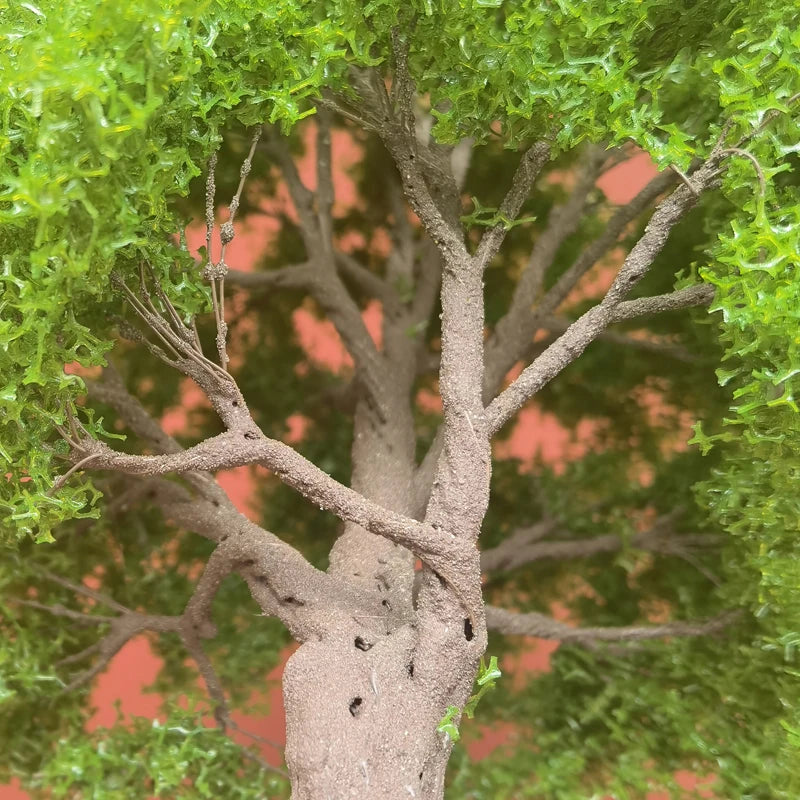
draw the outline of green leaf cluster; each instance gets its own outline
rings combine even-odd
[[[497,681],[502,675],[497,663],[497,656],[491,656],[488,665],[482,657],[476,681],[478,690],[470,696],[463,710],[449,705],[445,714],[437,727],[437,732],[447,735],[454,742],[459,742],[460,734],[456,720],[463,714],[470,719],[474,718],[475,711],[480,701],[485,694],[496,687]]]

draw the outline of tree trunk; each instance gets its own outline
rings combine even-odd
[[[288,661],[283,678],[287,736],[286,759],[292,782],[292,800],[333,800],[356,797],[395,800],[443,798],[445,772],[452,745],[448,737],[436,730],[449,705],[463,707],[473,685],[479,654],[474,646],[467,646],[463,609],[442,600],[446,590],[430,575],[423,608],[415,609],[412,594],[415,561],[407,549],[348,524],[332,550],[329,573],[362,588],[366,602],[363,616],[352,615],[340,628],[321,640],[304,642]],[[353,487],[371,499],[402,513],[413,514],[414,424],[407,404],[393,408],[390,421],[383,420],[363,401],[356,410],[353,452]]]
[[[286,758],[292,782],[292,800],[330,800],[371,797],[398,800],[417,798],[437,800],[443,797],[444,775],[451,748],[449,738],[435,730],[449,703],[463,708],[474,679],[474,667],[468,663],[447,661],[445,672],[420,669],[413,660],[417,634],[409,624],[388,635],[379,638],[366,653],[354,644],[356,628],[347,635],[303,644],[286,665],[283,684],[287,718]]]

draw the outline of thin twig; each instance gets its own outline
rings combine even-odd
[[[765,129],[772,121],[780,116],[783,112],[782,110],[774,109],[765,115],[760,124],[755,127],[752,131],[742,136],[736,144],[736,148],[740,148]],[[800,100],[800,91],[786,100],[786,105],[791,106]]]
[[[720,151],[724,155],[728,154],[741,156],[749,160],[753,165],[757,174],[760,187],[760,195],[763,199],[766,194],[766,180],[761,166],[757,158],[751,153],[739,147],[731,147]]]
[[[83,584],[75,583],[67,579],[43,569],[35,569],[36,572],[46,579],[63,587],[94,600],[115,610],[121,613],[133,613],[132,611],[109,596],[88,587]]]
[[[684,184],[696,197],[698,193],[696,188],[689,178],[678,166],[674,164],[670,164],[669,167],[681,180]]]
[[[206,216],[206,257],[208,266],[212,265],[212,255],[211,251],[213,232],[216,214],[215,203],[215,195],[216,191],[215,180],[215,169],[217,164],[218,152],[214,151],[209,159],[206,186],[205,206]]]
[[[697,622],[676,622],[657,625],[639,625],[615,627],[598,627],[576,628],[539,613],[519,613],[492,606],[486,606],[487,628],[507,634],[523,635],[584,645],[590,645],[603,641],[634,641],[670,637],[707,636],[721,631],[742,615],[741,610],[730,610],[708,620]]]
[[[63,475],[56,480],[51,488],[47,491],[46,496],[52,496],[66,483],[70,476],[90,462],[99,458],[100,454],[98,453],[90,453],[75,464]]]
[[[227,723],[232,729],[253,740],[267,745],[282,753],[284,752],[284,747],[276,741],[265,737],[243,728],[231,718],[229,716]]]
[[[535,181],[550,156],[550,146],[545,142],[538,142],[523,154],[512,181],[511,186],[501,204],[498,214],[500,221],[485,232],[473,257],[481,270],[486,268],[501,246],[511,225],[518,215],[521,208],[528,197]]]

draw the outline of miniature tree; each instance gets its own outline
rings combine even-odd
[[[798,595],[797,407],[798,355],[798,33],[787,4],[645,0],[316,3],[51,2],[12,4],[2,11],[1,255],[0,346],[0,511],[4,547],[0,708],[5,770],[45,797],[249,797],[338,798],[442,798],[448,779],[453,797],[642,797],[681,769],[715,773],[720,797],[796,797]],[[90,682],[131,637],[147,632],[165,663],[157,684],[169,710],[166,720],[84,734]],[[454,741],[497,674],[493,657],[512,651],[520,634],[561,641],[550,672],[519,691],[502,682],[480,713],[513,722],[521,735],[517,749],[471,765]],[[290,637],[300,644],[285,667],[286,773],[225,736]],[[592,448],[561,470],[540,462],[528,473],[491,453],[532,401],[571,431],[591,422]],[[332,322],[353,364],[335,376],[308,361],[293,332],[292,313],[299,306]],[[632,144],[647,151],[661,170],[629,203],[613,206],[596,186],[601,175],[631,155]],[[266,213],[278,217],[278,231],[254,273],[240,270],[229,253],[239,225]],[[258,465],[261,525],[239,512],[214,478],[218,470]],[[179,400],[184,377],[200,387],[209,405],[181,437],[167,436],[158,420]],[[348,136],[361,155],[352,173],[357,199],[338,203],[332,136]],[[182,240],[187,224],[204,217],[208,235],[199,265]],[[615,269],[598,298],[573,291],[602,265]],[[286,419],[301,411],[311,422],[297,446],[286,444]],[[381,309],[381,342],[371,337],[361,312],[369,302]],[[685,419],[698,420],[691,450],[677,431]],[[420,390],[441,398],[441,413],[418,402]],[[551,616],[560,601],[577,623]],[[311,157],[313,181],[297,166]],[[210,707],[218,729],[201,724]]]

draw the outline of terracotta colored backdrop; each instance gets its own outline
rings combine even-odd
[[[131,640],[112,661],[108,669],[94,681],[91,697],[94,713],[86,726],[87,731],[116,724],[118,709],[123,721],[135,716],[155,719],[160,715],[161,697],[146,690],[154,681],[163,663],[153,654],[146,635]],[[524,469],[536,455],[556,466],[581,455],[592,440],[593,428],[590,423],[570,432],[559,425],[555,418],[531,405],[521,412],[510,440],[495,447],[495,457],[521,459]],[[309,358],[337,373],[352,364],[331,324],[317,320],[310,311],[301,307],[295,311],[293,320],[296,333]],[[237,235],[229,247],[228,262],[240,269],[252,270],[279,227],[274,217],[258,215],[237,227]],[[612,204],[626,204],[656,172],[647,154],[638,154],[607,172],[597,182]],[[234,715],[234,720],[248,731],[283,745],[285,721],[279,680],[283,666],[293,647],[285,650],[280,666],[267,675],[267,696],[271,713],[267,716]],[[355,186],[347,171],[360,157],[347,133],[335,132],[333,142],[337,199],[334,213],[358,202]],[[527,637],[520,655],[507,657],[500,666],[516,685],[522,685],[526,673],[549,669],[549,660],[558,643]],[[256,473],[245,467],[220,473],[219,481],[240,510],[255,519],[258,513],[251,492]],[[184,383],[181,403],[162,418],[165,429],[172,434],[191,426],[191,410],[205,401],[199,389],[188,380]],[[517,735],[512,726],[482,729],[479,738],[466,744],[472,758],[480,759],[502,745],[514,746]],[[623,254],[615,251],[583,280],[570,300],[585,296],[598,296],[609,284],[613,269]],[[364,311],[365,324],[380,345],[381,305],[372,302]],[[312,144],[306,157],[299,166],[303,180],[313,189],[315,178]],[[302,438],[307,420],[298,413],[288,419],[290,443]],[[0,786],[0,800],[30,800],[15,780],[11,785]],[[713,777],[699,778],[691,773],[678,773],[677,778],[688,791],[713,782]],[[196,228],[187,231],[188,245],[195,249],[204,243],[204,230]],[[265,210],[289,206],[287,196],[282,195],[264,202]],[[280,755],[265,743],[260,745],[263,756],[273,764],[280,764]],[[642,395],[642,401],[658,412],[658,396]],[[422,394],[418,402],[436,407],[439,397]],[[666,795],[653,791],[645,800],[664,800]],[[555,604],[552,613],[566,619],[565,609]],[[389,246],[380,239],[371,243],[376,249]],[[248,737],[238,736],[242,744],[254,744]],[[568,181],[570,175],[557,175],[553,179]],[[236,297],[227,305],[236,313]],[[705,788],[700,795],[711,798],[712,792]],[[355,245],[356,241],[339,243],[344,248]],[[675,440],[686,441],[688,434]]]

